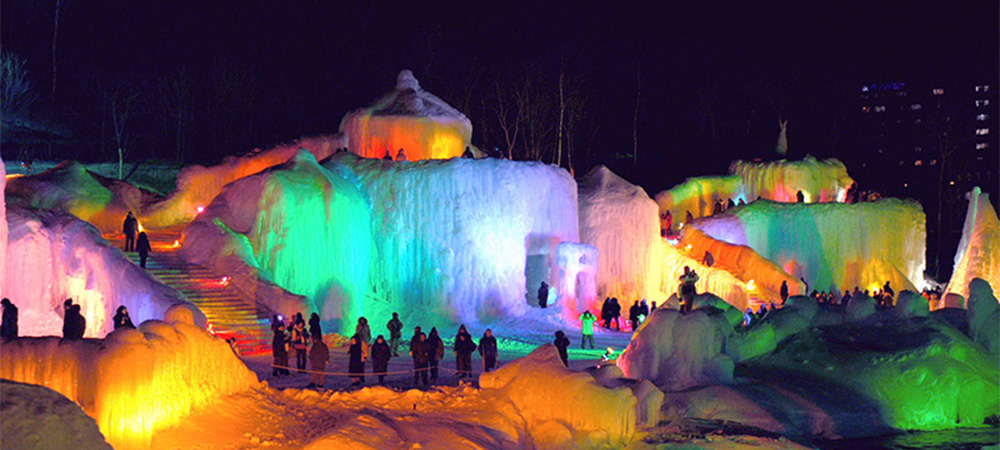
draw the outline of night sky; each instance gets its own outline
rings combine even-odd
[[[578,174],[602,163],[654,193],[695,175],[724,173],[731,159],[774,158],[779,116],[789,119],[790,158],[838,156],[851,164],[857,144],[851,124],[860,86],[866,82],[941,77],[969,83],[996,80],[998,71],[998,1],[877,2],[634,2],[544,1],[526,2],[240,1],[157,1],[61,0],[56,56],[56,90],[52,94],[52,46],[56,0],[2,0],[2,49],[24,58],[38,98],[29,115],[66,138],[61,145],[32,147],[34,158],[99,160],[113,157],[105,93],[117,90],[139,93],[136,109],[130,119],[130,161],[156,159],[212,164],[224,157],[310,135],[335,133],[345,112],[369,103],[392,88],[398,71],[411,68],[424,87],[463,111],[474,123],[473,143],[484,149],[504,148],[495,114],[496,99],[531,80],[531,89],[542,108],[540,123],[552,125],[560,71],[576,103],[573,166]],[[182,146],[172,125],[163,88],[178,80],[185,86],[187,113]],[[638,81],[641,85],[638,119],[639,165],[632,163],[633,123]],[[536,142],[553,150],[554,133],[540,131]]]

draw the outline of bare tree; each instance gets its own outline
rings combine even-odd
[[[175,75],[169,78],[161,78],[158,85],[162,107],[164,122],[167,132],[173,135],[175,159],[178,164],[183,164],[187,145],[189,129],[192,118],[194,106],[191,81],[186,71],[182,69]]]
[[[507,155],[508,159],[514,159],[514,150],[517,144],[523,120],[523,116],[520,109],[512,100],[512,96],[501,87],[500,81],[494,81],[495,89],[497,100],[494,110],[507,147]]]
[[[54,22],[52,44],[52,83],[51,96],[54,98],[56,92],[57,82],[57,44],[59,24],[59,16],[63,0],[55,0]]]
[[[134,111],[134,107],[139,96],[139,92],[131,86],[125,83],[121,83],[114,87],[110,88],[98,85],[111,117],[118,158],[118,178],[123,180],[123,164],[129,150],[130,136],[127,128],[128,120]]]
[[[4,52],[0,56],[0,119],[6,125],[27,121],[30,109],[37,97],[33,92],[31,85],[27,77],[28,72],[25,67],[25,60],[12,53]]]

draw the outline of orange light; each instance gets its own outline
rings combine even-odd
[[[172,245],[173,248],[177,248],[181,246],[180,245],[179,240],[175,240]]]
[[[228,276],[223,276],[219,283],[220,286],[228,286],[230,279]]]

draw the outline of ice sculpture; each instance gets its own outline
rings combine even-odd
[[[175,425],[195,408],[206,406],[217,397],[251,388],[258,384],[256,375],[245,366],[228,344],[189,322],[146,321],[136,329],[119,329],[102,340],[88,340],[61,342],[58,337],[22,338],[0,344],[0,378],[45,386],[56,391],[79,404],[89,416],[94,417],[105,438],[117,449],[148,448],[150,436],[156,431]]]
[[[599,253],[598,249],[590,245],[568,242],[561,242],[556,248],[556,265],[559,273],[557,303],[563,306],[565,316],[570,320],[575,321],[584,310],[599,311],[597,292],[597,277]]]
[[[955,264],[952,277],[944,293],[954,293],[968,299],[969,283],[975,278],[981,278],[994,287],[1000,286],[1000,222],[987,194],[982,192],[980,187],[976,187],[965,196],[970,200],[961,238],[955,257]]]
[[[844,202],[847,190],[853,183],[843,163],[836,159],[817,160],[810,155],[796,161],[781,160],[769,162],[758,162],[734,161],[730,166],[728,176],[711,176],[691,178],[669,190],[658,193],[655,199],[661,211],[671,211],[676,229],[684,221],[689,210],[695,219],[712,215],[715,202],[720,199],[724,201],[731,199],[737,203],[742,200],[749,204],[759,198],[781,202],[797,202],[797,192],[802,191],[806,203],[825,202]]]
[[[398,74],[396,88],[370,106],[356,110],[344,116],[339,131],[347,136],[350,151],[363,157],[382,159],[387,153],[396,160],[401,149],[407,160],[442,159],[462,156],[466,148],[470,146],[472,127],[470,120],[463,114],[437,97],[423,90],[411,71],[403,70]]]
[[[600,251],[597,277],[598,297],[615,297],[628,302],[645,298],[654,299],[660,295],[660,277],[663,255],[657,204],[649,198],[643,189],[626,181],[603,166],[598,166],[582,179],[579,186],[580,220],[580,236],[583,243],[594,246]]]
[[[199,208],[205,208],[222,190],[225,185],[234,181],[284,163],[293,157],[300,148],[306,149],[318,160],[322,160],[335,153],[337,149],[347,146],[345,137],[341,135],[304,138],[289,144],[280,145],[264,151],[258,149],[243,157],[228,157],[218,165],[209,167],[196,165],[185,167],[177,176],[177,190],[166,199],[151,206],[138,216],[140,222],[152,228],[165,227],[190,222],[200,213]]]
[[[803,277],[812,289],[841,292],[854,287],[873,290],[890,281],[897,292],[905,289],[916,290],[924,285],[923,274],[925,263],[925,216],[919,204],[910,200],[887,199],[879,201],[854,204],[832,203],[806,204],[760,201],[738,209],[734,212],[696,221],[695,226],[713,238],[733,244],[748,246],[765,258],[776,263],[794,277]]]
[[[748,286],[747,282],[739,279],[725,270],[715,267],[708,267],[700,263],[701,258],[697,259],[688,256],[676,247],[663,243],[662,245],[664,256],[661,271],[661,286],[662,292],[660,298],[649,299],[658,301],[661,305],[673,295],[679,297],[680,283],[679,277],[683,274],[683,270],[686,266],[698,273],[699,279],[696,284],[696,290],[700,293],[708,292],[722,299],[727,303],[743,311],[749,306],[756,306],[762,301],[761,297]]]
[[[181,303],[197,311],[196,307],[186,302],[182,294],[162,283],[128,259],[118,248],[108,243],[94,227],[68,214],[57,211],[42,211],[14,206],[6,211],[9,230],[3,292],[19,309],[20,334],[26,336],[62,336],[63,301],[68,298],[81,305],[81,312],[87,320],[86,337],[102,337],[113,329],[112,318],[118,306],[126,305],[134,322],[163,318],[168,308]],[[201,325],[206,324],[199,310],[198,315]]]

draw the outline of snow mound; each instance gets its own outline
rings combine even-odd
[[[729,213],[696,221],[695,226],[710,237],[733,244],[748,246],[765,258],[776,263],[795,278],[804,277],[811,289],[839,292],[858,286],[864,289],[878,289],[888,280],[896,290],[915,290],[923,285],[923,273],[925,265],[925,216],[919,204],[910,200],[886,199],[880,201],[855,204],[828,203],[814,204],[782,203],[759,201]]]
[[[579,197],[580,237],[583,243],[592,245],[600,251],[597,275],[597,298],[615,297],[625,300],[629,299],[658,298],[660,285],[660,267],[663,256],[657,205],[649,197],[643,189],[628,182],[612,172],[606,166],[598,166],[579,182]],[[598,309],[598,305],[590,305]]]
[[[628,444],[635,432],[637,400],[628,387],[622,387],[610,389],[602,386],[591,376],[585,373],[574,372],[564,367],[554,346],[546,343],[527,356],[506,364],[496,371],[482,374],[479,381],[485,395],[497,395],[509,399],[513,404],[517,414],[524,418],[531,436],[538,448],[587,448],[604,447],[621,448]]]
[[[86,337],[102,337],[113,329],[112,319],[118,306],[126,305],[134,322],[162,319],[169,308],[179,304],[190,305],[181,293],[163,284],[152,275],[137,266],[116,247],[109,244],[93,226],[68,214],[56,211],[43,211],[14,206],[6,211],[9,230],[3,292],[19,309],[19,333],[25,336],[62,336],[63,300],[70,299],[81,306],[81,312],[87,320]],[[199,323],[205,325],[205,316],[192,304]]]
[[[295,155],[300,148],[305,148],[318,160],[322,160],[333,154],[338,149],[346,146],[346,139],[341,135],[303,138],[289,144],[280,145],[264,151],[257,149],[242,157],[229,156],[216,166],[207,167],[196,165],[186,167],[177,175],[177,190],[166,199],[153,205],[138,216],[140,222],[149,227],[159,228],[191,222],[199,213],[198,208],[203,208],[210,204],[226,185],[237,180],[286,162]]]
[[[969,335],[976,342],[983,346],[989,353],[994,354],[1000,353],[1000,306],[989,283],[982,279],[977,278],[972,280],[969,287],[968,312]]]
[[[437,97],[422,89],[410,70],[404,70],[399,73],[395,89],[369,106],[347,113],[340,124],[340,132],[347,136],[350,151],[362,157],[380,159],[388,153],[398,161],[398,153],[402,148],[405,159],[412,161],[428,159],[445,159],[462,156],[466,148],[471,145],[472,123],[466,116]]]
[[[992,286],[1000,286],[1000,222],[987,194],[982,192],[977,186],[965,196],[970,200],[963,229],[963,233],[955,257],[955,263],[952,278],[944,292],[958,294],[965,298],[969,297],[968,287],[974,278],[981,278]]]
[[[255,374],[246,368],[227,343],[190,324],[146,321],[136,329],[119,329],[103,340],[62,341],[57,338],[24,338],[0,343],[0,378],[46,386],[78,403],[88,415],[96,419],[98,427],[111,444],[118,449],[148,447],[150,438],[154,432],[177,424],[195,408],[207,406],[219,397],[254,387],[258,382]]]
[[[700,385],[732,382],[734,363],[730,357],[722,353],[726,332],[725,327],[729,326],[722,315],[713,316],[699,310],[686,314],[659,307],[647,319],[633,336],[632,340],[617,362],[628,378],[649,380],[662,389],[670,391],[681,390]]]
[[[0,395],[3,399],[0,409],[3,417],[0,427],[4,448],[17,449],[50,449],[111,450],[111,447],[105,440],[93,419],[85,414],[78,405],[57,392],[42,386],[18,383],[4,379],[0,381]]]

